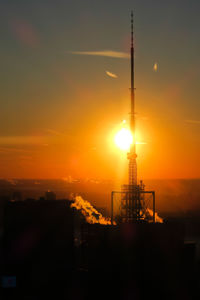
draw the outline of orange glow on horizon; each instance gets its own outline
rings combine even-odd
[[[91,94],[87,90],[82,94],[82,98],[86,103],[90,113],[80,113],[74,120],[69,117],[76,114],[72,105],[68,114],[69,122],[66,121],[63,115],[66,110],[56,112],[55,119],[55,123],[45,127],[37,131],[27,132],[26,135],[11,135],[0,137],[0,147],[1,157],[0,161],[2,178],[60,178],[70,176],[74,178],[104,178],[124,182],[127,180],[128,168],[127,154],[128,150],[123,150],[116,146],[115,137],[123,128],[129,130],[128,116],[126,121],[122,119],[127,117],[127,111],[129,111],[129,100],[128,96],[122,94],[117,111],[113,110],[116,105],[114,100],[117,95],[112,96],[102,92],[101,97]],[[138,91],[137,112],[143,111],[143,115],[137,114],[136,119],[136,147],[138,171],[138,177],[143,179],[188,178],[199,178],[200,174],[198,166],[199,164],[199,158],[198,154],[199,150],[198,127],[198,122],[186,122],[176,113],[172,113],[170,107],[166,107],[165,111],[161,111],[160,107],[140,107],[145,99],[153,104],[153,99],[150,94],[144,92]],[[100,103],[101,98],[109,98],[109,102],[97,108],[97,103]],[[183,164],[187,152],[190,158],[190,163]],[[168,99],[169,93],[159,95],[161,99]],[[98,100],[93,105],[89,105],[94,98]],[[109,108],[105,111],[104,105]],[[57,115],[61,116],[58,120]],[[122,122],[118,122],[121,118]]]

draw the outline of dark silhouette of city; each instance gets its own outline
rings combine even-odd
[[[36,199],[32,198],[23,199],[22,190],[17,192],[10,192],[10,196],[1,196],[2,211],[1,242],[0,246],[1,264],[1,299],[12,299],[18,297],[22,299],[39,299],[51,297],[56,297],[60,299],[100,299],[104,298],[131,299],[146,299],[151,293],[155,298],[170,299],[192,299],[199,291],[200,270],[199,265],[200,259],[197,239],[200,235],[200,222],[198,216],[173,216],[165,219],[163,223],[127,223],[114,225],[90,224],[82,212],[73,207],[74,200],[58,199],[56,193],[48,191]]]

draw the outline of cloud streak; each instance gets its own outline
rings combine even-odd
[[[26,149],[18,148],[13,148],[13,147],[11,144],[12,148],[10,146],[10,148],[8,147],[0,146],[0,153],[14,153],[12,152],[16,153],[20,153],[18,154],[25,153],[30,153],[30,150]]]
[[[186,123],[192,124],[196,124],[200,125],[200,120],[185,120]]]
[[[70,52],[71,54],[80,55],[98,56],[105,57],[118,58],[127,59],[129,58],[129,54],[124,52],[115,51],[109,50],[103,50],[101,51],[72,51]]]
[[[155,62],[153,68],[154,72],[157,72],[158,70],[158,64],[159,63]]]
[[[111,72],[107,71],[106,72],[106,73],[109,77],[117,79],[115,78],[117,78],[119,77],[115,74]]]
[[[0,146],[3,145],[33,145],[42,144],[44,142],[44,138],[41,136],[0,136]]]
[[[65,137],[67,136],[63,133],[53,129],[45,129],[46,132],[51,135],[61,136],[65,136]]]

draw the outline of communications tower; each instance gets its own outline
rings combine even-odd
[[[133,143],[131,144],[129,153],[127,153],[128,163],[129,180],[128,184],[122,185],[121,191],[113,191],[111,195],[111,220],[113,220],[114,214],[115,195],[120,194],[121,198],[119,206],[119,216],[120,222],[127,223],[147,221],[149,220],[149,211],[148,206],[150,201],[145,199],[146,194],[151,195],[153,200],[152,211],[152,221],[155,222],[155,191],[146,191],[144,185],[142,181],[138,184],[137,177],[137,165],[136,160],[137,156],[136,151],[136,140],[135,131],[136,127],[135,120],[135,90],[134,79],[135,75],[134,64],[134,46],[133,23],[133,12],[131,12],[131,40],[130,55],[131,77],[131,82],[130,95],[131,101],[130,124],[130,128],[133,139]]]
[[[134,59],[133,30],[133,12],[131,12],[131,46],[130,50],[131,64],[131,89],[130,87],[131,95],[131,104],[130,123],[130,128],[133,138],[133,143],[131,144],[130,151],[127,155],[127,157],[129,161],[129,185],[132,186],[136,186],[137,184],[137,170],[136,157],[137,159],[136,148],[135,129],[135,95],[134,76]]]

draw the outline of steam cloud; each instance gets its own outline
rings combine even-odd
[[[111,225],[111,220],[112,219],[103,217],[101,213],[100,213],[86,200],[85,200],[80,196],[75,196],[73,197],[74,203],[71,204],[71,207],[73,207],[80,211],[84,216],[87,222],[91,224]],[[160,218],[156,212],[155,214],[155,222],[158,223],[163,223],[163,219],[161,217]],[[153,217],[153,212],[151,209],[147,208],[146,211],[146,217]],[[114,224],[115,225],[116,225],[115,221]]]
[[[163,219],[161,217],[160,218],[156,212],[155,213],[155,222],[158,223],[163,223]],[[148,208],[147,207],[146,213],[147,217],[149,215],[151,217],[153,217],[153,210],[152,210]]]
[[[75,196],[74,199],[74,203],[71,204],[71,207],[73,207],[81,211],[81,212],[85,217],[87,222],[91,224],[100,223],[98,224],[107,225],[111,225],[111,220],[106,218],[102,216],[102,214],[97,211],[89,202],[85,200],[80,196]]]

